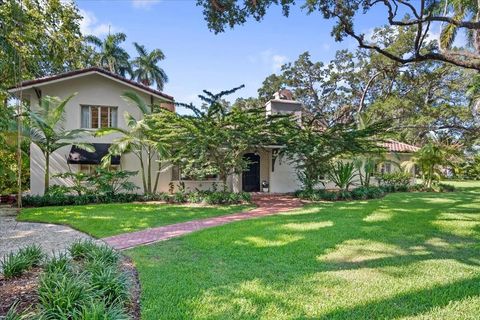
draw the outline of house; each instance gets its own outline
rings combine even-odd
[[[65,107],[65,117],[63,125],[65,130],[83,129],[92,130],[105,127],[114,127],[127,128],[123,116],[126,110],[137,119],[141,119],[142,114],[138,108],[127,103],[121,96],[125,91],[134,91],[148,103],[157,104],[170,110],[174,111],[174,98],[168,95],[100,68],[93,67],[23,82],[8,91],[15,95],[22,91],[22,98],[27,101],[33,110],[38,107],[40,99],[44,96],[56,96],[63,99],[77,92]],[[97,137],[86,135],[84,141],[92,143],[96,151],[91,153],[80,150],[73,146],[62,147],[50,156],[50,176],[70,170],[74,172],[81,171],[90,172],[99,165],[102,157],[108,152],[108,148],[112,141],[119,136],[112,135]],[[32,194],[44,194],[44,171],[45,159],[39,148],[33,143],[30,147],[30,190]],[[111,166],[115,168],[120,167],[124,170],[135,171],[139,170],[137,158],[131,154],[126,154],[119,157],[112,157]],[[162,190],[167,189],[170,178],[170,173],[163,173],[160,179]],[[71,181],[52,177],[51,184],[61,184],[70,185]],[[131,180],[138,186],[142,185],[140,173]]]
[[[123,117],[124,112],[127,111],[139,120],[142,116],[141,112],[120,97],[125,91],[132,90],[139,94],[146,102],[158,104],[174,112],[173,97],[99,68],[89,68],[24,82],[9,90],[14,95],[22,90],[22,95],[30,104],[32,108],[38,107],[39,99],[46,95],[66,98],[76,91],[77,95],[66,105],[64,128],[68,130],[83,128],[89,130],[111,126],[126,127]],[[242,174],[232,175],[227,179],[228,190],[253,192],[260,191],[263,180],[269,185],[269,193],[288,193],[299,189],[301,185],[296,173],[293,160],[280,156],[282,146],[271,145],[259,148],[246,153],[244,157],[250,161],[250,165]],[[64,147],[52,154],[50,164],[51,176],[70,170],[90,172],[98,165],[116,136],[112,135],[101,137],[89,136],[86,140],[94,145],[96,151],[92,153],[81,150],[74,146]],[[161,172],[157,192],[167,192],[173,184],[177,189],[181,184],[188,190],[202,190],[211,189],[220,184],[216,176],[207,177],[202,181],[192,180],[183,176],[177,167]],[[290,92],[283,90],[276,93],[272,99],[265,104],[266,114],[293,114],[295,119],[301,122],[302,104],[294,100]],[[400,163],[410,158],[416,147],[395,141],[386,141],[383,146],[388,150],[381,171],[390,172],[399,169],[392,163]],[[32,144],[30,150],[31,194],[44,194],[44,168],[45,160],[38,147]],[[133,171],[139,170],[138,159],[129,153],[118,157],[112,157],[111,166]],[[69,185],[71,181],[52,177],[51,183]],[[141,188],[141,177],[140,173],[131,180]],[[152,176],[158,174],[153,167]]]

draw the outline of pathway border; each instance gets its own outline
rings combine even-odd
[[[116,249],[121,250],[143,245],[155,243],[177,237],[203,229],[226,224],[231,222],[244,220],[259,217],[266,216],[299,208],[303,205],[299,199],[291,196],[281,195],[271,195],[253,194],[252,199],[253,203],[257,205],[257,208],[247,211],[226,215],[196,220],[153,228],[104,238],[102,240],[109,245]]]

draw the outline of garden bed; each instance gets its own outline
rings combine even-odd
[[[12,318],[16,316],[56,318],[81,319],[87,318],[140,319],[140,286],[137,272],[130,258],[122,256],[104,245],[98,245],[90,241],[78,241],[69,248],[69,255],[61,254],[48,259],[36,246],[25,247],[15,254],[10,254],[2,259],[2,276],[0,276],[0,317]]]

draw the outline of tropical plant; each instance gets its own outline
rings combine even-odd
[[[353,163],[358,173],[359,181],[361,186],[369,187],[371,182],[371,178],[375,175],[376,169],[379,159],[373,156],[367,156],[363,157],[357,157],[353,159]]]
[[[457,143],[451,143],[449,139],[443,140],[439,137],[435,135],[432,135],[430,141],[417,151],[410,161],[405,161],[402,165],[407,172],[411,172],[413,167],[416,166],[420,169],[424,185],[428,189],[432,188],[433,182],[440,180],[442,173],[442,169],[446,167],[453,167],[460,161],[462,153],[461,150],[461,145]]]
[[[89,35],[85,37],[85,42],[88,44],[92,44],[98,48],[99,50],[96,55],[96,62],[99,66],[122,76],[126,76],[126,72],[131,74],[131,68],[129,60],[130,57],[126,50],[119,45],[126,40],[126,34],[119,32],[120,33],[108,34],[103,40],[93,35]]]
[[[117,195],[121,191],[125,191],[129,192],[134,190],[138,188],[133,182],[129,181],[130,178],[137,175],[138,171],[113,170],[109,170],[101,167],[97,168],[95,173],[87,178],[87,181],[94,187],[97,194],[103,194],[109,196],[113,196]]]
[[[70,170],[67,172],[61,173],[54,176],[59,178],[71,180],[72,184],[71,186],[67,187],[67,190],[73,190],[76,194],[80,196],[86,193],[88,193],[89,189],[88,187],[88,183],[90,176],[90,175],[84,172],[80,171],[75,172]]]
[[[63,100],[56,97],[52,97],[48,96],[41,99],[37,110],[28,110],[24,113],[29,119],[29,128],[27,135],[33,144],[37,145],[42,152],[45,158],[44,185],[44,192],[48,193],[50,178],[50,157],[52,153],[62,147],[70,145],[74,145],[93,153],[94,148],[91,144],[78,141],[85,132],[83,129],[77,130],[65,130],[63,127],[64,113],[67,103],[71,100],[74,95],[72,95]]]
[[[156,192],[161,170],[161,160],[166,158],[168,154],[169,146],[164,143],[164,141],[150,139],[147,134],[151,129],[144,119],[138,120],[129,113],[125,112],[124,116],[127,129],[117,128],[103,128],[96,131],[94,136],[102,136],[117,133],[122,136],[114,139],[107,155],[102,161],[104,167],[109,166],[112,156],[127,153],[131,153],[135,155],[139,161],[144,194],[150,194]],[[155,112],[163,110],[158,105],[148,105],[138,94],[129,91],[124,93],[121,97],[138,108],[144,117]],[[158,167],[156,178],[153,185],[151,170],[156,160]]]
[[[330,180],[342,191],[348,191],[349,188],[358,174],[356,173],[355,166],[352,162],[342,162],[340,161],[330,167],[330,169],[327,174],[329,180]]]
[[[133,69],[132,76],[135,79],[139,82],[147,86],[153,86],[155,83],[158,90],[163,90],[164,84],[168,82],[168,77],[165,72],[158,64],[161,60],[165,59],[163,52],[159,49],[155,49],[149,53],[144,46],[134,42],[134,45],[138,55],[132,62]]]

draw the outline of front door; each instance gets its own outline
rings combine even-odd
[[[242,190],[247,192],[251,192],[260,191],[260,155],[252,153],[248,153],[244,155],[244,159],[248,161],[249,163],[247,170],[243,172],[242,179]]]

